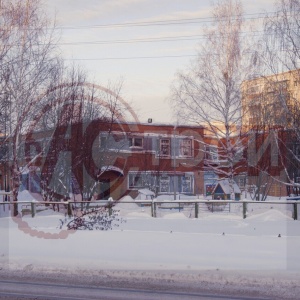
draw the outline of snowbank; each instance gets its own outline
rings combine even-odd
[[[166,214],[162,217],[165,219],[185,219],[188,218],[184,215],[186,214],[180,213],[173,213],[171,214]]]
[[[135,217],[136,215],[134,214],[139,213],[143,213],[145,216],[145,210],[139,204],[135,203],[121,203],[124,201],[134,201],[132,197],[128,195],[120,199],[116,205],[114,207],[115,210],[118,211],[119,215],[122,216],[126,216],[130,215]],[[150,212],[149,215],[150,217]]]
[[[42,201],[42,196],[40,194],[36,193],[32,193],[27,190],[24,190],[18,193],[18,201],[22,202],[25,201],[34,201],[32,200]]]
[[[258,214],[247,217],[248,220],[255,220],[264,222],[267,221],[273,221],[288,220],[292,220],[292,218],[285,214],[281,211],[275,209],[271,209],[271,210]]]
[[[181,212],[174,212],[161,218],[150,218],[148,213],[142,212],[143,208],[134,203],[129,205],[121,202],[115,205],[128,214],[127,221],[109,231],[80,231],[62,235],[59,226],[63,215],[49,210],[38,213],[36,217],[26,216],[19,223],[10,218],[0,218],[0,236],[5,237],[8,232],[7,243],[0,243],[0,269],[21,270],[25,272],[60,272],[70,274],[101,274],[127,274],[131,278],[131,274],[144,274],[145,281],[151,275],[159,281],[161,274],[169,273],[165,277],[176,285],[186,280],[197,285],[200,281],[208,284],[216,284],[220,287],[228,287],[229,282],[238,286],[254,286],[258,289],[271,291],[280,290],[283,299],[289,299],[285,296],[294,294],[297,286],[296,282],[300,273],[300,262],[298,258],[298,249],[300,249],[300,221],[294,221],[279,211],[273,210],[245,219],[215,214],[197,219],[189,219]],[[258,278],[262,272],[269,272],[267,276],[260,282]],[[295,275],[287,280],[292,271]],[[280,274],[276,278],[273,274]],[[247,274],[251,274],[251,280]]]

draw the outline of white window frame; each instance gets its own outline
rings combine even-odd
[[[136,189],[143,188],[143,186],[142,173],[128,173],[128,189],[134,189],[132,190]],[[139,178],[141,180],[136,180],[135,178]],[[139,182],[139,184],[136,184],[136,182]],[[131,184],[132,183],[134,184]]]
[[[184,193],[193,193],[193,176],[191,175],[185,175],[181,177],[181,192]],[[185,181],[187,183],[189,183],[189,191],[184,190],[183,182]]]
[[[161,138],[160,141],[159,155],[161,156],[165,156],[167,157],[171,156],[171,139],[169,138]],[[163,153],[162,148],[164,147],[168,147],[168,154],[163,154],[162,151]],[[164,143],[167,141],[168,141],[168,143]]]
[[[144,140],[143,137],[129,137],[129,147],[132,148],[143,148],[144,144]],[[141,145],[137,145],[136,142],[137,140],[141,140]]]
[[[205,157],[208,161],[215,162],[219,162],[219,160],[218,147],[214,145],[206,145],[205,148]],[[211,150],[214,149],[214,151]]]
[[[238,186],[241,188],[245,188],[246,184],[246,178],[245,177],[242,177],[238,178]]]
[[[193,142],[192,144],[192,139],[187,139],[187,138],[185,139],[181,139],[180,142],[180,156],[185,157],[192,157],[192,148]],[[184,151],[187,150],[187,153]]]
[[[159,187],[160,193],[169,193],[170,191],[170,176],[168,175],[161,175],[159,179]],[[166,186],[168,187],[167,191],[165,188],[163,191],[162,187],[164,187]]]

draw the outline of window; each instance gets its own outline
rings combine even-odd
[[[247,89],[247,93],[251,95],[252,94],[256,94],[260,92],[260,87],[259,85],[256,85],[252,86]]]
[[[128,185],[130,189],[139,188],[143,187],[142,176],[141,174],[135,173],[129,173],[129,181]]]
[[[246,177],[241,177],[243,178],[239,178],[238,181],[238,186],[241,188],[245,188],[246,184]]]
[[[101,148],[105,148],[107,145],[107,137],[105,136],[100,136],[100,146]]]
[[[170,177],[166,175],[164,175],[160,177],[160,192],[164,193],[168,193],[170,190]]]
[[[190,139],[185,139],[180,141],[180,155],[186,157],[191,157],[192,155],[192,140]]]
[[[131,137],[133,138],[129,138],[129,147],[137,147],[142,148],[143,146],[143,138],[139,137]]]
[[[287,80],[283,80],[283,81],[276,82],[275,84],[278,90],[286,90],[287,88],[288,82]]]
[[[161,139],[160,142],[160,155],[166,156],[170,156],[170,139]]]
[[[299,160],[300,158],[300,144],[295,144],[294,147],[294,153]]]
[[[181,178],[181,192],[184,193],[191,193],[193,192],[192,187],[192,176],[190,175],[186,175]]]
[[[206,144],[206,149],[205,156],[207,160],[214,161],[218,161],[218,150],[217,146],[207,145]]]

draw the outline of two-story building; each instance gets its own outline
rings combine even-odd
[[[198,127],[183,125],[176,126],[165,124],[116,123],[111,124],[95,120],[88,124],[76,124],[64,126],[47,131],[37,131],[25,137],[19,152],[21,171],[21,190],[26,189],[32,192],[40,193],[46,198],[62,198],[76,195],[77,199],[106,198],[110,196],[117,199],[127,194],[136,195],[139,189],[147,188],[157,194],[204,194],[204,176],[202,168],[205,149],[203,137],[203,127]],[[39,153],[43,153],[38,158],[33,160]]]

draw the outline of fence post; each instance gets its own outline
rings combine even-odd
[[[31,212],[32,218],[34,218],[36,213],[36,210],[35,201],[32,201],[31,204]]]
[[[243,202],[243,219],[246,219],[247,211],[247,202]]]
[[[151,216],[154,217],[154,203],[152,199],[151,206]]]
[[[155,204],[154,200],[152,200],[151,207],[151,213],[152,217],[154,217],[155,219],[156,215],[156,202]]]
[[[72,213],[73,215],[72,210],[72,204],[69,200],[68,202],[67,207],[67,213],[69,217],[72,217]]]
[[[110,197],[108,199],[108,206],[109,216],[113,215],[112,214],[112,210],[113,205],[112,201],[113,203],[113,199],[114,198]]]
[[[298,218],[297,203],[293,203],[293,212],[294,220],[297,220]]]
[[[195,202],[195,218],[198,218],[198,209],[199,207],[197,202]]]

